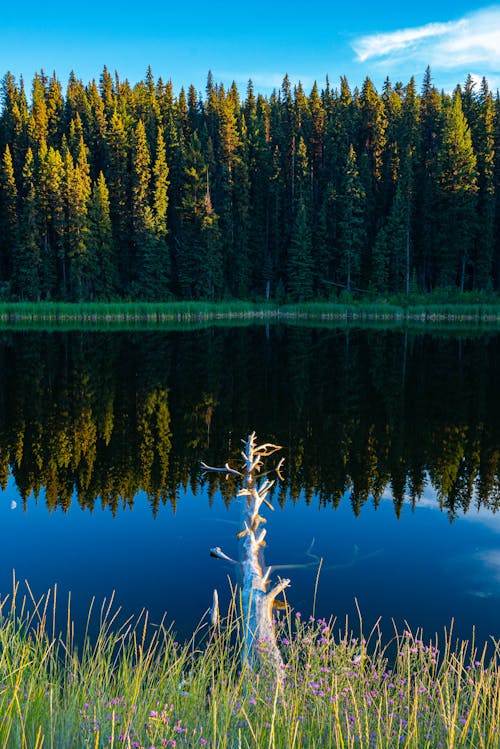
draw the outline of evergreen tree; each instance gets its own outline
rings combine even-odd
[[[167,223],[169,172],[166,160],[164,138],[159,127],[156,144],[156,156],[152,173],[152,206],[151,225],[145,240],[144,248],[140,255],[138,290],[142,297],[149,300],[165,300],[170,295],[170,260],[169,247],[167,241]]]
[[[475,212],[477,200],[477,178],[476,159],[473,149],[470,130],[462,110],[460,93],[457,91],[447,109],[446,114],[441,147],[438,156],[437,168],[438,194],[440,206],[440,251],[437,259],[438,267],[438,282],[444,286],[458,285],[460,289],[464,290],[470,269],[469,265],[477,227]]]
[[[132,156],[132,238],[134,275],[139,288],[141,284],[141,274],[144,268],[145,260],[153,250],[154,239],[153,234],[153,214],[150,202],[151,158],[143,121],[139,120],[135,129]]]
[[[15,296],[23,300],[40,301],[40,237],[35,165],[32,150],[28,149],[23,170],[22,188],[21,192],[22,198],[22,208],[20,216],[19,244],[18,250],[13,257],[12,282],[12,289]]]
[[[54,73],[49,82],[46,95],[47,131],[47,138],[48,144],[59,148],[63,129],[63,124],[64,101],[61,86]]]
[[[471,132],[474,149],[477,160],[478,188],[477,217],[478,226],[473,253],[473,286],[480,290],[488,290],[492,288],[493,282],[493,259],[495,232],[495,159],[494,126],[494,104],[485,78],[483,78],[474,112],[475,116],[471,120]]]
[[[18,251],[18,224],[17,201],[18,193],[15,179],[11,153],[8,145],[6,145],[0,168],[0,285],[8,283],[12,275],[13,258]]]
[[[23,87],[17,87],[14,77],[8,72],[2,80],[2,93],[1,97],[2,103],[0,118],[0,153],[4,154],[7,144],[10,149],[16,178],[20,178],[27,146],[27,137],[28,109]]]
[[[89,299],[94,269],[90,267],[87,245],[89,232],[88,215],[88,208],[91,192],[91,184],[85,144],[82,137],[79,146],[77,159],[74,165],[70,152],[66,157],[66,197],[67,201],[66,214],[66,238],[65,247],[69,263],[69,297],[77,302]]]
[[[105,174],[110,196],[110,206],[114,240],[117,255],[118,273],[122,290],[127,294],[131,281],[132,266],[130,242],[131,226],[129,154],[128,138],[123,119],[115,109],[110,117],[106,139],[107,168]]]
[[[415,194],[417,198],[415,209],[416,217],[415,225],[417,230],[415,240],[416,250],[419,260],[419,278],[421,289],[428,291],[436,284],[436,260],[439,249],[439,228],[440,220],[437,195],[437,155],[440,147],[443,122],[441,98],[436,88],[432,86],[430,69],[427,67],[420,102],[420,133],[418,141],[416,160],[416,185]]]
[[[379,231],[372,255],[371,287],[383,295],[388,291],[402,291],[409,295],[412,261],[411,253],[412,245],[411,227],[412,223],[412,189],[411,156],[407,153],[401,166],[395,194],[387,220]]]
[[[41,262],[40,269],[42,297],[48,300],[54,298],[60,293],[63,299],[66,298],[68,269],[64,241],[64,191],[63,186],[64,164],[60,151],[51,147],[47,149],[43,144],[39,154],[39,183],[37,212],[39,217],[41,236]]]
[[[116,261],[113,242],[109,195],[109,193],[104,175],[101,171],[93,187],[88,209],[88,226],[89,230],[87,243],[89,275],[89,295],[91,299],[108,300],[114,297],[117,282],[116,271]]]
[[[218,218],[212,206],[210,191],[208,169],[201,152],[201,145],[196,132],[192,137],[190,146],[186,154],[182,209],[182,221],[177,256],[178,283],[182,297],[197,299],[213,299],[221,296],[223,285],[223,271]]]
[[[300,198],[288,253],[287,272],[287,290],[292,300],[301,302],[310,300],[313,295],[313,266],[311,232],[308,223],[307,209],[304,200]]]
[[[495,98],[494,131],[494,148],[495,152],[494,173],[494,181],[496,201],[495,202],[495,234],[494,257],[494,277],[495,283],[494,287],[497,291],[500,290],[500,155],[500,94],[498,90]]]
[[[256,94],[250,81],[244,102],[234,82],[227,90],[209,74],[204,98],[191,86],[174,97],[172,82],[155,81],[151,69],[135,87],[104,69],[98,83],[83,84],[72,72],[64,96],[55,73],[48,79],[42,71],[34,76],[29,105],[21,78],[18,86],[9,72],[2,81],[0,122],[1,200],[2,221],[0,270],[4,292],[23,297],[80,299],[115,295],[163,299],[174,293],[186,298],[271,296],[301,295],[289,282],[299,246],[307,246],[306,267],[312,262],[312,293],[319,296],[329,291],[324,282],[386,291],[409,290],[410,277],[425,292],[440,284],[463,289],[500,289],[500,158],[500,99],[493,99],[485,80],[477,88],[471,75],[451,96],[434,88],[428,68],[419,96],[412,78],[408,84],[385,82],[380,96],[369,78],[351,93],[347,79],[341,77],[339,90],[314,84],[308,95],[301,83],[293,87],[288,76],[269,97]],[[102,284],[96,283],[94,269],[101,252],[114,267]],[[101,249],[96,233],[110,211],[112,238],[105,227]],[[27,257],[32,257],[32,269],[21,268]],[[309,280],[302,284],[309,296]]]
[[[366,211],[366,196],[360,178],[355,150],[351,144],[343,173],[343,181],[338,198],[339,205],[338,212],[339,217],[338,224],[337,264],[336,275],[350,292],[359,282],[366,239],[365,219]]]
[[[31,105],[28,125],[29,145],[34,149],[38,150],[42,144],[47,144],[48,126],[48,117],[46,101],[46,79],[42,71],[40,74],[36,73],[33,81],[31,99]]]
[[[256,99],[253,92],[253,84],[249,82],[247,92],[247,99],[245,105],[245,144],[248,186],[248,248],[251,279],[251,287],[260,295],[270,297],[273,278],[273,263],[270,242],[270,228],[272,156],[268,141],[269,123],[269,112],[267,104],[261,96]]]

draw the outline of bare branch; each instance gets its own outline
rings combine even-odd
[[[217,546],[210,549],[210,556],[224,560],[234,564],[238,564],[239,563],[235,560],[226,555],[221,549],[221,548]]]
[[[265,480],[258,489],[257,492],[260,498],[262,499],[270,490],[274,484],[276,482],[267,480]]]
[[[264,497],[263,496],[262,500],[265,505],[272,511],[274,511],[274,508],[272,504]]]
[[[285,462],[285,458],[281,458],[276,467],[274,470],[281,481],[284,481],[284,477],[281,473],[281,469],[283,465]]]
[[[277,445],[270,443],[266,443],[256,447],[254,451],[257,454],[262,457],[267,457],[273,454],[273,453],[282,449],[282,446]]]
[[[201,465],[204,472],[220,472],[228,474],[236,475],[242,478],[243,474],[235,469],[231,468],[227,462],[224,467],[213,467],[208,465],[201,460]]]
[[[270,601],[275,600],[273,599],[289,586],[291,582],[290,579],[284,578],[285,579],[280,579],[279,583],[270,591],[266,594],[266,598]]]
[[[220,619],[219,602],[217,589],[214,589],[213,594],[213,600],[212,605],[209,612],[209,616],[211,627],[215,628],[219,625]]]

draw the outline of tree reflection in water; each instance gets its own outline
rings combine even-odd
[[[196,492],[200,482],[199,457],[215,465],[240,452],[239,437],[253,427],[260,436],[285,445],[287,472],[277,491],[279,502],[295,501],[303,491],[308,502],[337,505],[347,492],[356,515],[370,497],[376,503],[390,489],[398,516],[405,497],[417,504],[428,481],[451,519],[474,504],[496,510],[500,505],[500,336],[492,334],[450,336],[391,331],[364,331],[305,327],[253,326],[245,328],[210,328],[188,332],[5,332],[0,335],[0,482],[4,488],[11,471],[25,506],[32,491],[37,497],[42,490],[48,509],[67,508],[73,500],[91,511],[97,500],[116,513],[121,503],[132,506],[137,492],[146,491],[154,514],[163,503],[176,504],[180,487],[190,486]],[[210,480],[210,497],[219,488],[228,504],[236,494],[236,485],[214,476]]]

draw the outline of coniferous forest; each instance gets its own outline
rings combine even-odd
[[[265,97],[254,90],[250,81],[243,97],[234,84],[227,90],[209,75],[203,95],[192,86],[175,94],[172,84],[147,72],[144,80],[133,86],[104,69],[99,79],[85,84],[72,73],[65,91],[56,75],[36,74],[29,91],[8,72],[3,78],[0,123],[0,298],[7,300],[145,300],[242,298],[299,301],[336,296],[341,291],[369,291],[376,295],[431,291],[438,288],[497,292],[500,288],[500,141],[500,97],[489,91],[485,78],[479,85],[470,77],[452,93],[438,92],[428,69],[421,85],[386,82],[379,93],[368,77],[359,90],[342,77],[338,87],[314,85],[308,93],[285,77],[280,89]]]

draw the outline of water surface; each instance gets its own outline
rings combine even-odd
[[[254,428],[262,439],[280,442],[286,461],[284,480],[275,490],[275,513],[268,513],[267,563],[294,566],[281,572],[293,580],[288,597],[295,611],[312,614],[318,558],[322,559],[315,614],[354,617],[356,598],[367,628],[380,616],[389,632],[392,620],[423,628],[428,637],[454,622],[455,633],[468,638],[474,624],[481,639],[499,635],[500,585],[500,481],[500,338],[496,335],[451,337],[388,332],[254,326],[247,328],[216,328],[184,333],[4,333],[0,339],[0,520],[3,536],[0,552],[0,590],[3,596],[11,589],[12,569],[38,595],[57,582],[59,601],[71,591],[73,617],[83,624],[92,595],[99,602],[113,592],[126,614],[147,608],[155,622],[166,612],[181,636],[187,636],[210,604],[214,586],[227,599],[232,566],[208,556],[209,548],[218,544],[231,556],[237,556],[242,500],[235,500],[237,486],[217,475],[209,482],[200,476],[199,460],[220,466],[228,459],[237,466],[241,438]]]

